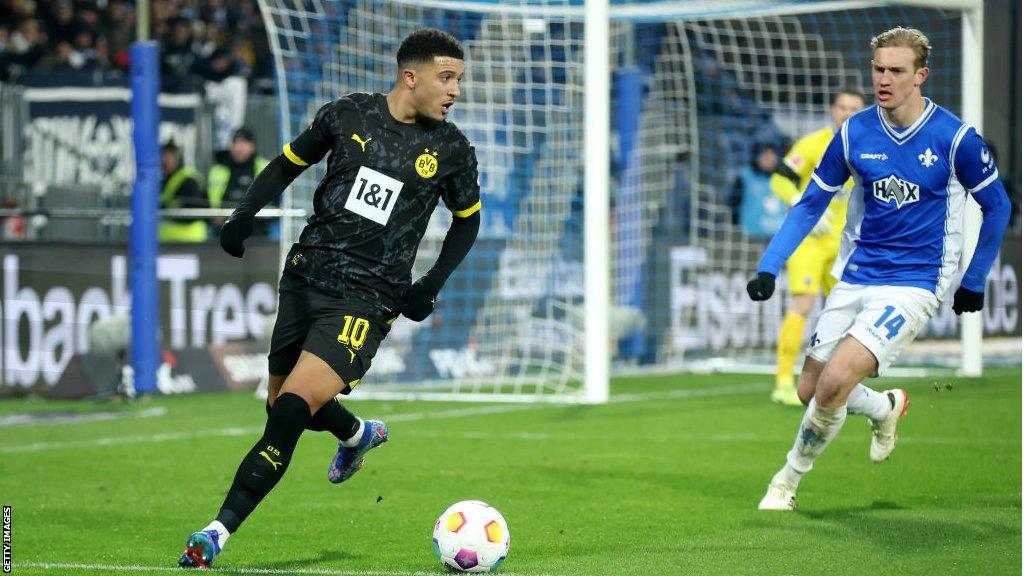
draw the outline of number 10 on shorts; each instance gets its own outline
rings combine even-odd
[[[885,338],[892,340],[898,333],[900,329],[906,322],[904,316],[899,314],[892,316],[895,309],[891,304],[885,308],[882,314],[874,324],[876,328],[884,327],[888,331]]]
[[[363,318],[346,315],[344,317],[344,325],[341,332],[337,337],[337,341],[356,350],[360,349],[364,343],[370,327],[369,321]]]

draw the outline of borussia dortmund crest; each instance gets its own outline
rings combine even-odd
[[[437,173],[438,167],[438,162],[436,156],[436,151],[431,153],[429,149],[424,149],[424,153],[419,156],[416,160],[415,165],[416,172],[424,179],[428,179],[432,177]]]

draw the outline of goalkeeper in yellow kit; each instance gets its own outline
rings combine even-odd
[[[813,230],[799,246],[786,263],[790,296],[789,308],[780,329],[777,350],[777,369],[776,384],[770,398],[775,402],[790,405],[801,405],[795,386],[793,369],[801,348],[805,324],[820,291],[826,297],[836,281],[831,275],[831,268],[837,256],[842,230],[845,225],[850,186],[849,181],[843,191],[837,194]],[[865,106],[865,99],[862,93],[844,89],[833,95],[830,109],[833,125],[805,135],[796,142],[770,180],[771,191],[791,205],[796,204],[835,133],[847,119]]]

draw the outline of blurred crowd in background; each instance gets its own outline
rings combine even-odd
[[[49,70],[70,71],[129,71],[129,46],[136,38],[135,3],[123,0],[0,0],[0,81],[16,83],[26,73]],[[246,78],[249,91],[271,92],[273,88],[270,53],[266,35],[255,0],[151,0],[151,39],[159,42],[161,49],[162,91],[167,92],[196,92],[206,82],[220,82],[229,77]]]
[[[185,122],[193,126],[191,130],[166,130],[161,135],[163,173],[160,201],[161,208],[233,208],[267,161],[256,154],[256,136],[245,126],[246,109],[252,95],[274,93],[272,61],[266,34],[256,0],[149,0],[150,39],[160,44],[161,93],[199,94],[211,117],[210,133],[199,143],[194,127],[198,121]],[[136,2],[125,0],[0,0],[0,82],[26,86],[53,86],[56,78],[74,88],[124,86],[130,69],[130,47],[136,40]],[[202,241],[217,230],[222,220],[161,218],[161,240],[193,242]],[[75,139],[64,137],[53,144],[87,163],[101,162],[91,155],[90,145],[68,144]],[[15,184],[2,193],[5,207],[32,207],[22,188]],[[186,162],[182,151],[189,148],[199,152],[192,153],[193,166]],[[273,231],[265,225],[256,232],[265,236]],[[98,124],[109,123],[109,117],[99,114]],[[82,142],[92,142],[92,132]],[[22,182],[20,175],[11,181]]]

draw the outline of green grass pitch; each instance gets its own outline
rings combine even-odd
[[[720,574],[725,575],[977,575],[1020,574],[1021,557],[1021,370],[990,369],[984,378],[883,379],[871,383],[879,388],[906,387],[912,400],[891,460],[877,465],[868,460],[869,428],[864,417],[853,417],[801,485],[795,513],[759,513],[755,507],[790,446],[802,411],[768,403],[768,377],[744,375],[684,375],[616,379],[612,386],[613,402],[599,406],[507,405],[353,401],[348,404],[361,417],[383,417],[391,426],[391,441],[368,455],[364,470],[340,487],[326,482],[326,467],[336,444],[324,433],[305,434],[285,478],[227,544],[214,572],[250,574],[403,575],[444,573],[432,554],[431,533],[435,519],[451,502],[479,498],[497,507],[507,518],[512,537],[510,555],[498,573],[528,575]],[[263,407],[247,393],[158,398],[127,407],[125,418],[87,422],[0,426],[0,503],[12,506],[12,549],[15,574],[146,574],[172,572],[188,533],[205,525],[216,512],[243,453],[257,439],[265,418]],[[40,402],[0,401],[0,415],[54,406]]]

